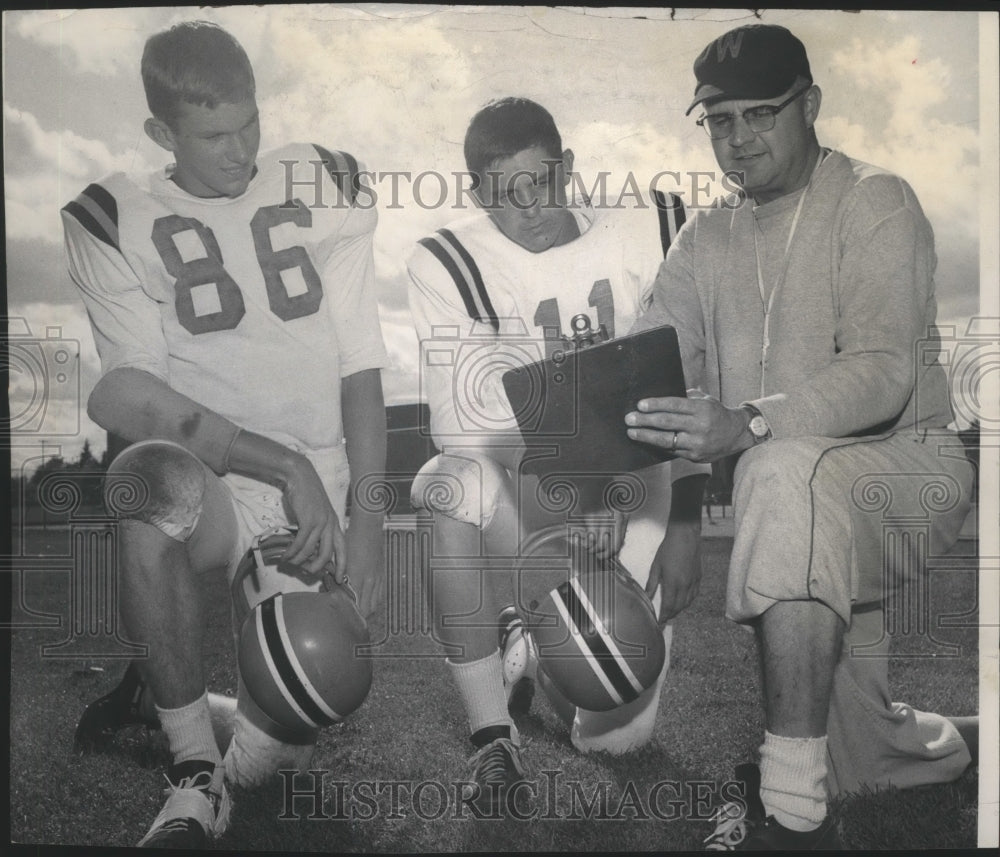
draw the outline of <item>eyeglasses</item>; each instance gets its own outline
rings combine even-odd
[[[776,116],[787,106],[812,87],[806,87],[791,96],[779,105],[763,105],[749,108],[742,112],[742,118],[752,132],[759,133],[772,130],[776,123]],[[697,120],[696,124],[704,128],[711,139],[715,140],[726,139],[733,133],[735,122],[734,113],[719,113],[704,116]]]

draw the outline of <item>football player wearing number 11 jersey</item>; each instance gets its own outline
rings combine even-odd
[[[148,647],[148,656],[130,666],[120,687],[88,709],[76,734],[83,750],[127,722],[159,723],[166,734],[173,759],[170,795],[141,846],[195,848],[225,829],[229,803],[225,782],[254,786],[279,769],[308,767],[316,739],[316,730],[291,734],[268,722],[241,687],[229,744],[217,744],[202,664],[203,614],[197,575],[220,568],[232,575],[254,537],[275,527],[298,527],[284,559],[314,575],[332,563],[341,582],[347,568],[363,614],[370,615],[384,586],[381,515],[355,502],[346,536],[343,527],[347,492],[360,478],[385,471],[385,416],[379,369],[386,363],[375,298],[372,243],[377,213],[359,202],[359,164],[349,155],[310,145],[292,145],[259,156],[260,133],[253,72],[245,52],[230,34],[212,24],[188,21],[148,39],[141,70],[151,116],[144,125],[149,138],[173,155],[173,165],[148,177],[115,174],[89,186],[62,210],[69,269],[87,307],[103,369],[87,407],[99,425],[131,442],[109,468],[108,503],[118,511],[120,612],[128,639]],[[260,579],[259,597],[317,585],[276,571],[273,579]]]
[[[507,789],[526,777],[517,731],[511,715],[525,712],[536,677],[561,715],[570,722],[572,743],[581,751],[626,752],[642,745],[652,734],[666,663],[655,685],[632,701],[608,713],[572,708],[540,670],[512,608],[500,611],[503,575],[496,574],[541,527],[565,526],[568,518],[538,499],[538,483],[517,474],[523,446],[501,379],[504,370],[580,345],[624,335],[645,307],[663,254],[684,213],[679,201],[654,194],[656,204],[615,207],[568,196],[573,161],[548,110],[525,98],[507,98],[487,104],[472,120],[465,137],[465,159],[480,210],[421,240],[409,258],[410,304],[421,347],[421,385],[430,408],[432,436],[440,452],[421,469],[412,486],[412,505],[432,515],[433,549],[427,582],[436,635],[448,652],[447,666],[468,716],[473,770],[484,811],[499,813],[505,809]],[[700,489],[708,468],[682,461],[644,471],[646,504],[631,517],[619,557],[642,584],[653,562],[696,563],[700,530]],[[579,501],[572,513],[576,521],[595,522],[588,535],[601,537],[605,551],[619,547],[623,527],[612,527],[610,543],[600,531],[614,517],[600,505],[605,482],[591,474],[575,474]],[[690,603],[693,592],[663,593],[663,622]],[[668,539],[662,538],[670,502]],[[664,627],[669,652],[671,626]]]

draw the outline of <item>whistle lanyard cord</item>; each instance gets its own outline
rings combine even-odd
[[[778,279],[769,296],[766,295],[762,266],[758,243],[758,232],[760,228],[755,215],[753,221],[753,234],[758,288],[764,312],[764,323],[761,356],[761,380],[760,397],[765,397],[765,371],[769,342],[769,327],[770,317],[776,295],[784,283],[789,263],[789,253],[806,199],[812,187],[818,168],[830,151],[821,149],[818,159],[807,185],[796,206],[784,251],[781,268]]]

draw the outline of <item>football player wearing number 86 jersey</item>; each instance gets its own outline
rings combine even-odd
[[[450,653],[446,662],[468,716],[474,777],[486,812],[503,812],[506,790],[525,776],[513,714],[525,712],[538,662],[513,609],[499,610],[505,585],[495,570],[510,566],[527,540],[543,528],[567,526],[567,515],[540,501],[537,478],[518,475],[522,440],[501,380],[504,369],[626,333],[646,305],[659,264],[684,212],[679,199],[657,195],[643,205],[598,205],[567,195],[574,160],[547,109],[524,98],[505,98],[486,105],[472,120],[465,136],[465,158],[479,210],[420,241],[408,260],[410,305],[421,346],[421,386],[430,408],[432,436],[440,452],[421,469],[412,486],[412,504],[431,516],[434,537],[427,591],[438,639]],[[698,563],[701,485],[708,469],[686,462],[644,471],[646,504],[632,515],[619,557],[643,584],[662,541],[669,562]],[[571,724],[571,739],[578,750],[623,753],[642,745],[652,734],[666,663],[655,686],[610,713],[573,708],[540,670],[536,677],[559,713]],[[589,536],[602,538],[604,552],[618,549],[624,528],[600,502],[607,482],[590,474],[569,474],[579,499],[571,514]],[[663,622],[690,603],[693,592],[663,594]],[[662,540],[669,502],[669,539]],[[664,625],[665,642],[670,643],[671,626]],[[538,586],[525,578],[516,585]]]
[[[113,175],[91,185],[62,210],[69,269],[88,309],[103,371],[87,406],[99,425],[133,443],[110,465],[107,492],[109,504],[118,511],[120,610],[128,640],[148,646],[148,657],[131,665],[118,689],[90,707],[77,732],[82,749],[135,720],[163,726],[173,759],[170,796],[141,845],[194,848],[224,829],[229,808],[225,782],[254,786],[281,768],[306,768],[315,745],[316,731],[287,733],[265,719],[241,686],[237,707],[207,696],[202,661],[203,624],[197,575],[222,568],[231,575],[254,537],[276,526],[295,525],[298,531],[283,559],[314,576],[332,562],[340,582],[348,569],[363,614],[371,614],[384,586],[381,515],[355,502],[346,536],[343,527],[347,491],[363,477],[385,470],[385,417],[380,372],[386,361],[375,300],[372,243],[377,214],[362,198],[358,163],[349,155],[310,145],[291,145],[259,156],[260,133],[253,72],[245,51],[230,34],[210,23],[188,21],[148,39],[141,70],[151,117],[144,122],[147,136],[173,156],[174,164],[150,176]],[[260,581],[260,596],[317,585],[287,573]],[[225,726],[227,712],[233,740],[218,744],[212,722]],[[128,480],[141,487],[131,502],[117,497]]]

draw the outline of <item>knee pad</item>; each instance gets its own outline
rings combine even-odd
[[[182,447],[169,441],[152,440],[139,443],[125,449],[108,468],[105,484],[105,502],[108,509],[122,519],[139,521],[154,526],[168,536],[179,541],[186,541],[194,530],[202,513],[206,482],[205,468],[197,457]]]
[[[500,464],[484,454],[471,452],[439,454],[426,463],[419,471],[411,487],[411,503],[415,509],[430,511],[482,529],[490,524],[499,506],[510,493],[508,471]]]

